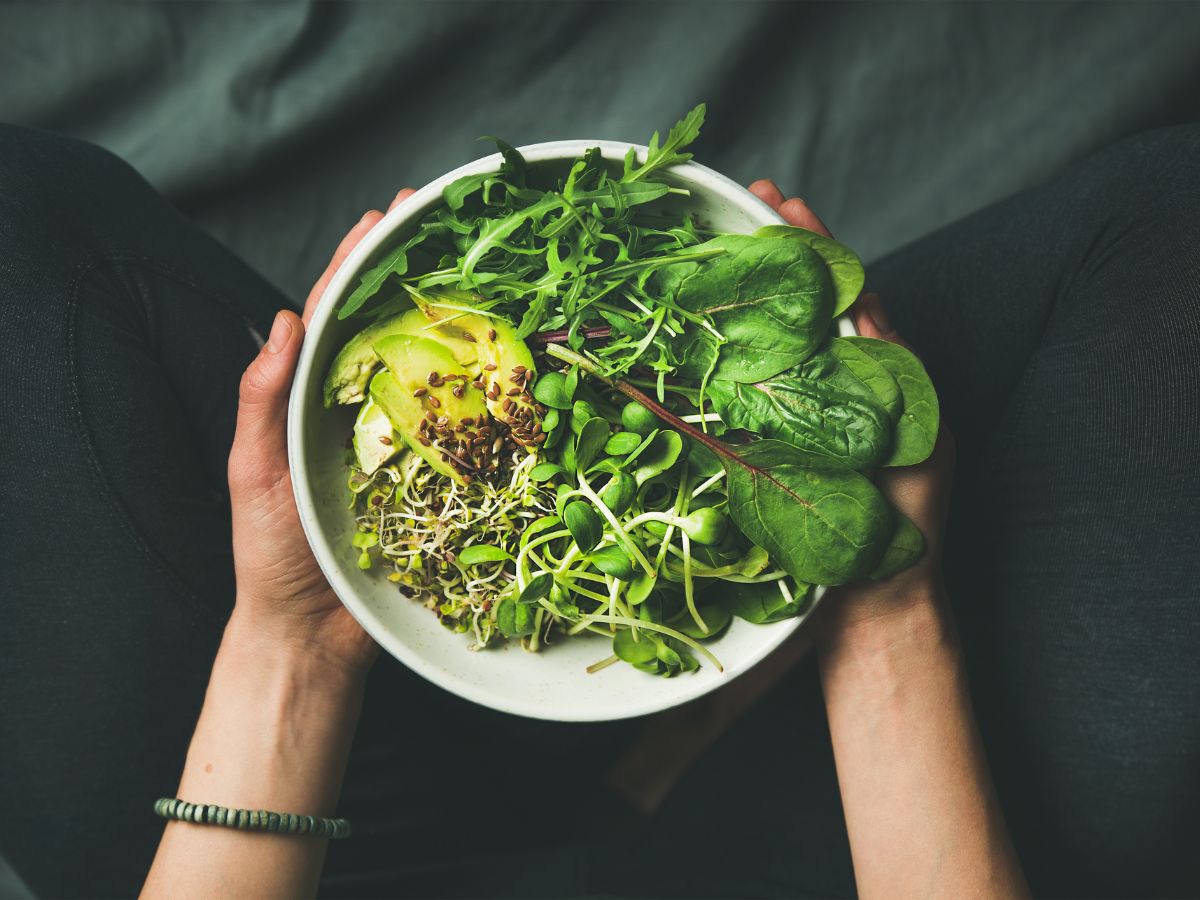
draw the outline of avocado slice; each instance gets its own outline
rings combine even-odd
[[[373,348],[388,371],[376,374],[370,384],[370,397],[384,412],[405,443],[436,470],[460,481],[464,480],[459,468],[442,458],[443,452],[450,451],[459,458],[472,463],[471,452],[462,446],[466,435],[488,419],[483,391],[473,386],[470,376],[462,371],[450,350],[437,340],[395,333],[379,340]]]
[[[450,350],[459,365],[469,371],[478,367],[476,346],[468,339],[464,338],[462,328],[433,324],[440,320],[436,310],[428,308],[414,308],[382,320],[362,330],[343,347],[332,363],[324,385],[324,403],[327,408],[335,404],[353,404],[364,400],[368,383],[381,364],[373,346],[387,336],[405,334],[436,339]]]
[[[503,320],[478,314],[446,313],[446,306],[434,306],[439,301],[446,301],[451,307],[474,308],[480,304],[480,298],[471,293],[444,287],[437,287],[423,292],[409,290],[416,305],[432,320],[445,314],[445,322],[436,330],[439,341],[456,334],[476,350],[478,361],[478,383],[483,385],[489,411],[494,418],[511,426],[514,439],[532,450],[538,442],[532,427],[541,420],[530,394],[536,374],[532,353],[513,327]]]
[[[513,425],[523,416],[522,410],[530,409],[529,426],[541,420],[530,392],[537,373],[531,351],[510,325],[500,320],[488,320],[478,336],[479,357],[482,367],[482,379],[485,385],[488,409],[497,420]],[[534,446],[532,440],[521,440],[520,432],[514,430],[514,437],[528,447]],[[514,405],[505,411],[505,400],[511,400]],[[514,390],[520,393],[510,396]]]
[[[353,445],[359,469],[368,475],[372,474],[397,454],[404,446],[402,439],[394,430],[390,421],[381,407],[368,397],[359,412],[354,428]]]

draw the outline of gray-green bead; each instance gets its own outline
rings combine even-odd
[[[240,808],[237,812],[237,829],[246,830],[249,826],[249,811]]]

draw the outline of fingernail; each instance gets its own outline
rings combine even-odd
[[[265,348],[266,352],[276,353],[285,347],[290,340],[293,328],[290,318],[281,311],[275,317]]]
[[[868,299],[867,310],[869,316],[876,327],[882,334],[889,334],[892,330],[892,326],[881,301],[878,295],[874,294],[867,294],[863,299]]]

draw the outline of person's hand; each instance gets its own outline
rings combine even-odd
[[[278,312],[267,342],[243,375],[236,432],[228,467],[232,514],[234,555],[238,594],[232,622],[257,638],[264,638],[269,646],[292,645],[350,673],[364,672],[377,654],[378,648],[340,603],[321,572],[304,535],[295,504],[287,454],[286,425],[288,397],[306,327],[327,284],[352,249],[384,215],[374,209],[363,216],[337,247],[331,262],[308,296],[302,318],[289,310]],[[395,197],[392,208],[414,192],[406,188]]]
[[[837,589],[821,613],[823,632],[838,631],[908,610],[915,604],[941,595],[940,567],[943,537],[955,456],[953,439],[943,423],[933,453],[924,463],[908,467],[879,469],[874,475],[874,482],[892,506],[910,518],[925,537],[926,552],[916,565],[883,581],[862,580]],[[785,197],[771,180],[759,180],[750,185],[750,190],[779,213],[790,224],[830,236],[830,232],[801,199]],[[893,328],[878,295],[865,292],[851,309],[855,325],[860,335],[891,341],[913,349]]]

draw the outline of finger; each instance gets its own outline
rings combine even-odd
[[[267,342],[243,374],[239,388],[239,405],[235,436],[229,462],[229,478],[232,491],[264,489],[276,484],[286,473],[288,465],[286,440],[287,401],[304,333],[303,322],[294,312],[284,310],[277,313]]]
[[[791,198],[784,201],[778,208],[779,214],[790,224],[823,234],[828,237],[833,236],[821,220],[816,216],[801,198]]]
[[[885,340],[899,344],[914,352],[911,346],[893,327],[879,295],[872,292],[861,294],[852,308],[856,329],[860,335]]]
[[[352,250],[382,217],[383,213],[377,210],[372,210],[367,212],[339,243],[328,266],[314,285],[305,302],[303,320],[306,325],[310,320],[319,299],[323,294],[334,274]]]
[[[399,204],[415,193],[415,190],[411,188],[402,188],[397,194],[389,206],[387,211],[389,212],[396,208]]]
[[[786,198],[772,179],[760,179],[749,185],[749,191],[766,203],[773,209],[777,211]]]

